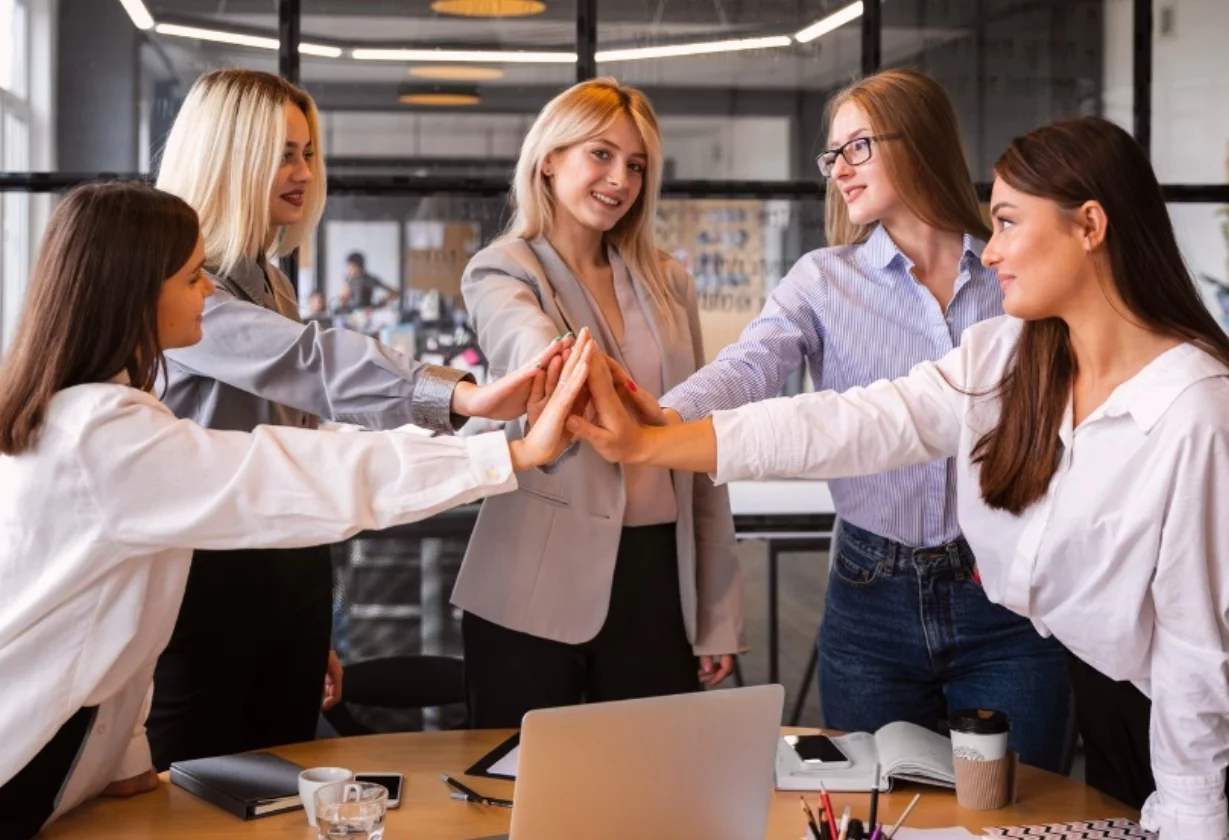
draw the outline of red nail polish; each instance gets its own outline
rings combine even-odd
[[[627,388],[629,392],[634,393],[638,390],[636,384],[630,378],[627,382]]]

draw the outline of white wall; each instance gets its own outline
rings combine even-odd
[[[1155,11],[1152,100],[1152,162],[1162,183],[1225,183],[1229,178],[1229,56],[1224,39],[1229,30],[1229,2],[1225,0],[1156,0]],[[1229,281],[1229,251],[1222,228],[1221,206],[1208,204],[1170,204],[1170,215],[1190,270]],[[1125,125],[1131,125],[1131,82],[1133,70],[1131,44],[1132,0],[1107,0],[1105,70],[1108,116]],[[1172,22],[1172,31],[1162,31],[1165,16]]]

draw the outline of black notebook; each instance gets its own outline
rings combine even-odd
[[[200,798],[245,820],[276,814],[302,807],[298,793],[298,777],[303,767],[269,753],[257,752],[192,760],[172,763],[170,770],[171,782]]]

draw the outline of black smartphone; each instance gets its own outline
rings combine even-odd
[[[365,782],[379,784],[389,791],[387,808],[397,808],[400,803],[403,774],[390,772],[388,773],[356,773],[354,777],[355,782]]]
[[[849,767],[851,763],[846,754],[829,738],[823,735],[806,735],[796,736],[785,736],[786,743],[792,747],[800,759],[805,763],[831,769]]]

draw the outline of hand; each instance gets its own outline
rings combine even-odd
[[[582,329],[559,375],[557,385],[537,420],[524,438],[509,445],[514,470],[521,471],[549,463],[559,457],[573,441],[565,429],[568,419],[585,389],[593,362],[601,353],[594,353],[595,345],[587,329]]]
[[[709,688],[715,687],[725,680],[733,672],[734,664],[734,655],[722,655],[716,658],[703,654],[700,658],[700,668],[698,676],[702,684]]]
[[[127,797],[152,791],[156,789],[159,783],[159,778],[155,769],[151,768],[137,776],[112,782],[102,791],[101,795],[109,797]]]
[[[641,452],[644,436],[644,428],[631,415],[616,391],[611,369],[607,363],[605,354],[596,354],[589,370],[588,387],[591,403],[590,409],[591,417],[571,416],[567,421],[567,429],[572,435],[589,443],[606,460],[613,463],[635,463]]]
[[[543,370],[573,346],[575,339],[570,336],[562,336],[552,341],[543,351],[523,366],[484,386],[478,386],[468,382],[457,383],[452,394],[451,410],[457,414],[469,417],[481,417],[494,420],[510,420],[518,418],[525,414],[536,381]]]
[[[330,650],[324,684],[324,691],[321,709],[326,711],[334,707],[341,701],[342,697],[343,667],[335,650]]]
[[[628,406],[633,409],[636,419],[643,425],[668,425],[672,422],[666,411],[659,404],[658,399],[636,384],[628,373],[610,356],[606,355],[605,360],[610,372],[616,391]]]

